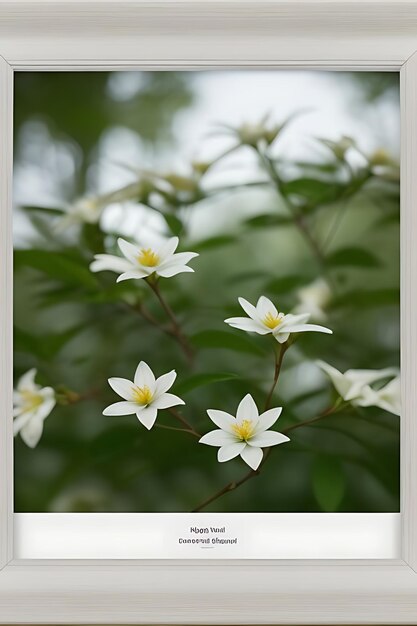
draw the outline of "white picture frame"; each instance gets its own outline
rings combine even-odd
[[[417,156],[417,3],[413,0],[394,1],[362,0],[247,1],[167,0],[161,2],[37,0],[0,3],[0,289],[1,297],[0,334],[1,367],[0,392],[0,623],[249,624],[409,624],[417,622],[417,352]],[[12,246],[11,229],[13,74],[22,70],[195,69],[242,67],[399,71],[401,79],[401,332],[402,374],[401,473],[402,560],[216,561],[15,560],[13,554],[13,446],[12,423]]]

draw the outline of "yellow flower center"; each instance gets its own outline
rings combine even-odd
[[[25,390],[20,393],[23,398],[23,408],[24,412],[32,411],[39,407],[43,403],[44,397],[39,394],[35,392]]]
[[[263,320],[264,325],[271,329],[275,329],[278,325],[280,325],[282,321],[282,317],[278,316],[280,315],[275,315],[270,312],[269,311]]]
[[[139,404],[144,406],[148,405],[151,401],[153,397],[153,395],[149,387],[145,385],[146,386],[140,387],[136,386],[132,388],[133,401]]]
[[[146,249],[142,249],[139,254],[137,258],[138,262],[142,265],[148,267],[154,267],[158,265],[160,261],[160,257],[150,248]]]
[[[252,421],[247,419],[238,424],[233,424],[232,428],[234,432],[242,441],[246,441],[252,436],[254,431],[254,427]]]

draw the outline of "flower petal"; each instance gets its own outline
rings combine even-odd
[[[139,421],[149,430],[152,428],[156,420],[157,414],[157,409],[151,406],[142,409],[136,413]]]
[[[274,317],[278,316],[278,312],[273,302],[264,296],[261,296],[258,300],[256,307],[257,312],[260,319],[264,319],[269,313]]]
[[[373,389],[368,385],[363,386],[359,397],[354,400],[353,404],[365,407],[368,406],[375,406],[399,416],[401,411],[401,398],[400,379],[398,376],[382,388],[378,390]]]
[[[223,320],[232,327],[249,332],[254,332],[258,334],[264,335],[268,334],[273,331],[263,326],[258,322],[250,318],[240,317],[235,317]]]
[[[327,334],[333,334],[333,331],[329,328],[318,325],[312,324],[301,324],[297,325],[286,325],[284,330],[290,333],[303,332],[319,332]]]
[[[134,385],[130,380],[116,377],[113,377],[107,380],[111,388],[119,395],[126,400],[131,401],[134,399],[132,394]]]
[[[55,394],[52,388],[48,387],[41,390],[40,395],[44,396],[43,402],[34,410],[33,415],[34,418],[43,420],[47,418],[56,404]]]
[[[135,384],[139,387],[149,387],[153,395],[155,392],[156,382],[155,377],[153,372],[149,366],[145,361],[140,361],[138,366],[137,366],[135,374],[133,378]]]
[[[170,389],[175,381],[177,376],[176,370],[172,370],[156,379],[155,390],[155,395],[158,397]]]
[[[173,255],[169,258],[159,264],[159,268],[166,268],[172,265],[185,265],[189,263],[192,259],[198,257],[199,255],[198,253],[190,252],[184,252],[178,253]]]
[[[343,396],[342,396],[345,401],[351,401],[357,398],[363,394],[366,387],[369,387],[370,390],[373,391],[368,385],[364,385],[364,383],[356,381],[356,382],[349,381],[347,378],[347,380],[350,386]]]
[[[267,431],[257,434],[248,441],[248,445],[262,448],[277,445],[289,441],[289,438],[283,434],[275,431]]]
[[[117,242],[120,249],[125,258],[129,261],[135,265],[137,265],[138,261],[138,257],[141,251],[139,247],[127,241],[122,238],[118,238]]]
[[[247,394],[241,401],[238,406],[237,411],[236,420],[238,424],[242,424],[243,420],[248,420],[253,422],[257,422],[259,417],[258,410],[256,405],[251,395]]]
[[[153,372],[147,363],[143,361],[140,361],[136,369],[134,377],[134,382],[139,388],[146,386],[150,389],[153,394],[155,391],[156,381]]]
[[[380,399],[380,406],[393,413],[400,416],[401,406],[401,383],[399,375],[391,381],[381,389],[378,391]]]
[[[24,404],[24,399],[21,393],[22,392],[16,391],[18,390],[13,389],[12,397],[13,401],[13,405],[15,405],[19,406]]]
[[[228,433],[220,429],[214,430],[206,434],[199,439],[199,443],[202,443],[207,445],[219,447],[226,446],[231,444],[236,443],[236,438],[230,433]]]
[[[123,401],[121,402],[117,402],[110,405],[103,410],[103,415],[112,416],[128,415],[135,414],[138,408],[138,404],[134,402]]]
[[[159,397],[152,401],[150,406],[159,409],[164,409],[180,405],[184,405],[186,403],[182,399],[177,396],[173,394],[168,393],[164,393]]]
[[[219,410],[212,409],[208,409],[207,413],[215,425],[224,430],[228,432],[232,432],[233,425],[237,422],[233,416],[226,412]]]
[[[277,408],[272,408],[259,415],[259,420],[257,426],[255,430],[255,434],[263,432],[270,428],[276,422],[280,416],[282,411],[282,407],[275,407]]]
[[[393,376],[398,375],[398,368],[391,367],[380,370],[356,369],[351,369],[346,371],[344,375],[345,376],[352,381],[359,382],[363,384],[370,384],[377,381],[389,376]]]
[[[20,431],[20,435],[25,444],[31,448],[35,448],[39,441],[42,435],[43,429],[43,420],[34,418],[28,422],[24,425]]]
[[[288,325],[296,325],[303,324],[307,322],[311,314],[307,313],[306,313],[295,315],[291,313],[285,315],[282,321],[281,326],[285,327]]]
[[[179,242],[179,237],[172,237],[165,241],[156,248],[156,251],[162,262],[171,257],[174,253],[178,246]]]
[[[36,385],[34,380],[37,372],[36,368],[32,368],[32,369],[25,373],[19,380],[17,384],[17,390],[21,391],[24,390],[34,391],[38,389],[38,385]]]
[[[123,273],[116,279],[117,284],[118,283],[126,280],[135,279],[142,279],[148,277],[153,272],[137,269],[134,270],[130,270]]]
[[[288,340],[290,333],[286,332],[282,332],[278,331],[273,333],[274,338],[281,344],[286,342]]]
[[[328,375],[331,381],[335,388],[342,398],[346,400],[346,397],[350,395],[349,393],[352,387],[353,383],[343,374],[338,370],[332,366],[325,362],[320,360],[316,362],[319,367]]]
[[[252,319],[256,321],[259,321],[259,316],[256,307],[254,306],[249,302],[245,299],[239,296],[238,300],[240,305],[247,315]]]
[[[262,460],[263,456],[263,452],[261,448],[256,447],[252,447],[248,445],[240,453],[241,457],[249,467],[255,471],[257,470]]]
[[[25,425],[33,416],[34,415],[30,412],[25,412],[20,415],[14,419],[13,424],[13,433],[15,437],[19,432]]]
[[[104,254],[96,254],[94,257],[95,260],[90,264],[90,269],[92,272],[109,271],[115,272],[119,273],[128,271],[132,266],[132,264],[124,258],[119,257],[114,255]]]
[[[167,278],[172,277],[181,273],[191,273],[195,271],[192,268],[186,265],[180,265],[176,264],[174,265],[170,265],[161,269],[159,267],[156,269],[156,273],[163,278]]]
[[[223,446],[219,448],[217,457],[219,462],[225,462],[234,458],[240,454],[248,445],[244,442],[234,442]]]

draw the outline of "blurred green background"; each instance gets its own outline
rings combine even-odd
[[[15,441],[15,511],[20,512],[176,512],[189,511],[229,481],[240,478],[247,470],[240,458],[219,465],[215,448],[199,445],[186,434],[142,427],[134,416],[104,417],[101,410],[118,399],[106,382],[110,376],[132,377],[138,360],[145,360],[159,376],[175,367],[179,376],[172,391],[185,399],[184,415],[203,433],[213,429],[205,408],[218,408],[234,413],[241,398],[249,391],[261,407],[273,376],[273,358],[269,340],[229,328],[222,320],[239,312],[238,295],[255,302],[261,293],[271,298],[284,313],[299,305],[299,289],[322,276],[332,292],[320,322],[333,329],[334,335],[306,334],[288,351],[273,405],[285,407],[276,429],[313,417],[330,404],[335,392],[313,361],[320,358],[340,369],[399,366],[399,107],[398,74],[236,71],[228,72],[17,73],[15,79],[15,194],[14,363],[16,380],[32,366],[38,369],[37,382],[88,396],[81,402],[57,406],[46,420],[43,437],[35,449],[28,449],[18,436]],[[207,510],[231,512],[306,512],[323,511],[394,512],[399,510],[399,418],[376,408],[348,409],[311,427],[294,430],[290,443],[274,448],[260,475],[212,504]],[[166,321],[152,293],[142,281],[127,281],[115,287],[115,273],[91,274],[89,264],[97,251],[115,252],[117,235],[143,243],[159,235],[180,235],[182,249],[201,253],[191,264],[195,272],[162,281],[162,289],[197,352],[192,372],[175,342],[141,318],[133,308],[142,301],[157,319]],[[80,196],[99,197],[137,182],[137,190],[106,204],[98,223],[60,226],[62,215]],[[276,137],[257,141],[257,134],[293,117]],[[174,425],[173,416],[159,411],[158,422]],[[318,254],[307,241],[303,228],[316,240]],[[297,227],[290,210],[301,216]]]

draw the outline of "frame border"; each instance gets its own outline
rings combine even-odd
[[[0,379],[0,623],[89,624],[95,623],[184,624],[411,624],[417,622],[417,361],[417,286],[417,182],[414,175],[417,170],[417,0],[307,0],[299,1],[204,0],[124,1],[16,0],[0,3],[0,287],[1,294],[0,345],[2,363]],[[12,312],[12,256],[11,223],[13,75],[15,71],[129,69],[225,69],[233,67],[400,71],[401,93],[401,295],[403,415],[401,429],[401,482],[403,559],[398,561],[114,561],[13,561],[13,448],[11,406]]]

